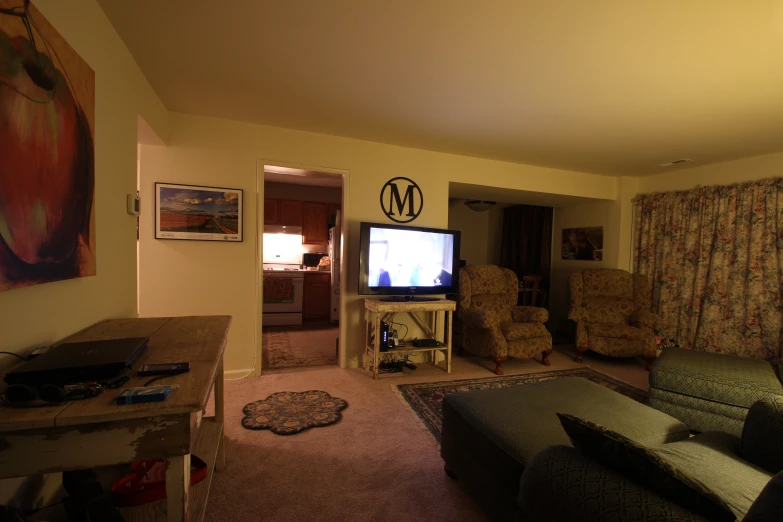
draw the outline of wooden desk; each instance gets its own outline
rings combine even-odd
[[[231,316],[205,316],[198,317],[115,319],[102,321],[61,341],[90,341],[129,337],[149,337],[147,348],[127,374],[131,380],[120,389],[108,390],[99,397],[42,408],[0,408],[0,479],[52,472],[108,466],[144,460],[163,459],[167,461],[166,485],[167,500],[121,510],[126,521],[165,520],[178,522],[199,521],[203,518],[213,471],[224,467],[223,420],[223,355]],[[141,386],[151,377],[139,377],[135,371],[143,364],[168,363],[190,361],[191,372],[162,379],[159,384],[179,385],[164,402],[116,406],[113,400],[123,388]],[[190,487],[190,456],[192,452],[208,464],[208,478]],[[214,384],[215,416],[207,418],[202,415]]]
[[[424,353],[428,352],[432,354],[432,361],[437,367],[437,354],[444,351],[445,371],[449,374],[451,369],[453,313],[456,309],[456,302],[444,299],[429,301],[391,302],[378,299],[365,299],[366,343],[364,357],[364,369],[369,371],[372,360],[373,378],[378,379],[379,365],[384,355],[391,354],[397,354]],[[408,313],[428,337],[436,340],[437,318],[441,311],[444,315],[444,330],[442,343],[441,347],[425,348],[416,348],[408,341],[406,347],[394,348],[386,352],[381,352],[377,341],[380,337],[380,323],[396,313]],[[432,313],[429,326],[415,312],[423,312]]]

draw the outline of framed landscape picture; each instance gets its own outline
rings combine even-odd
[[[575,228],[563,229],[562,234],[562,259],[567,260],[579,260],[602,261],[603,257],[603,227],[585,227],[581,228]]]
[[[237,242],[243,241],[243,190],[234,189],[163,183],[155,183],[155,239],[168,239]]]

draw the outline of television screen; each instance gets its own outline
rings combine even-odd
[[[361,248],[359,293],[366,295],[371,294],[394,295],[438,294],[455,293],[457,288],[457,275],[455,271],[459,249],[459,231],[367,223],[361,223]]]

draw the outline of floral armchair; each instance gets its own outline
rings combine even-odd
[[[656,359],[655,330],[660,320],[657,315],[650,313],[651,299],[651,286],[646,276],[630,273],[621,269],[592,269],[577,273],[572,273],[570,278],[571,306],[568,318],[576,322],[576,340],[577,362],[582,362],[582,353],[589,349],[607,356],[620,357],[644,356],[649,370],[650,363]]]
[[[552,353],[552,337],[543,324],[548,320],[548,311],[543,308],[524,306],[516,306],[518,295],[518,278],[512,270],[491,265],[469,265],[459,270],[459,318],[462,325],[462,347],[473,354],[490,357],[496,364],[495,374],[503,375],[502,363],[509,357],[531,358],[541,353],[543,365],[549,365],[548,355]]]

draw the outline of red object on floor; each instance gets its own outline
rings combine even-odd
[[[161,460],[152,460],[132,463],[133,471],[115,482],[112,487],[112,499],[114,504],[121,507],[133,506],[152,502],[166,498],[166,463]],[[206,463],[194,455],[191,455],[191,486],[207,477],[207,467]]]

